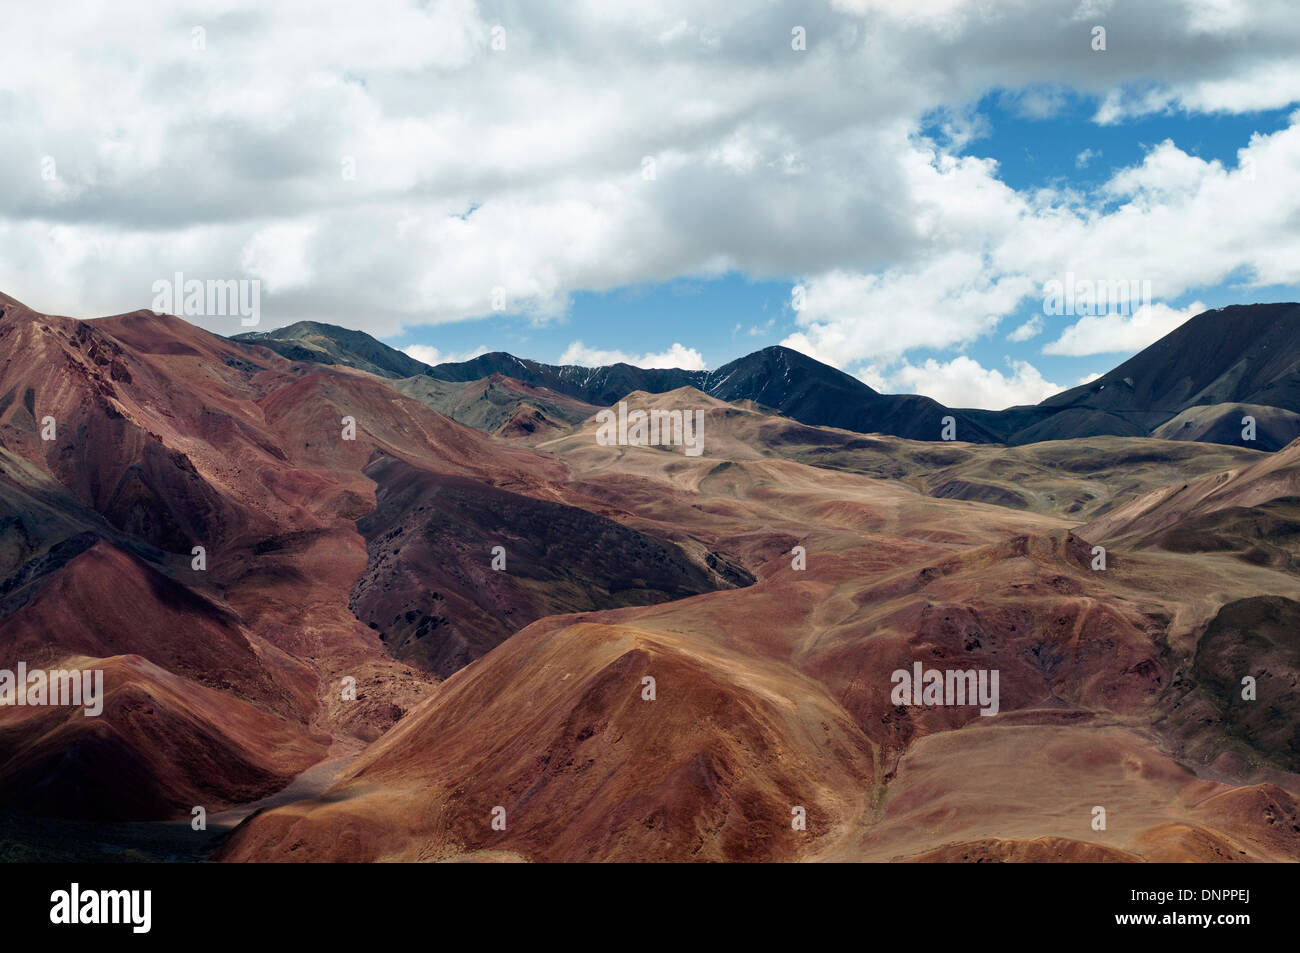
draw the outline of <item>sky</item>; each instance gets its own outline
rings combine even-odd
[[[886,392],[926,394],[950,406],[997,408],[1036,401],[1104,372],[1201,311],[1236,303],[1300,299],[1300,19],[1291,0],[883,0],[675,2],[373,2],[51,3],[6,10],[6,53],[0,60],[0,290],[43,312],[89,317],[154,307],[158,283],[184,280],[257,282],[259,331],[310,318],[364,330],[431,363],[499,349],[545,362],[714,368],[756,349],[782,343],[835,366]],[[237,316],[186,313],[186,318],[223,335],[249,330]]]

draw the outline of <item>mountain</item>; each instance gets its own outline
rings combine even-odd
[[[478,658],[533,621],[548,615],[668,601],[754,581],[742,570],[725,579],[669,542],[581,508],[482,485],[481,481],[436,473],[384,455],[373,460],[362,472],[376,483],[377,508],[356,523],[367,544],[367,567],[354,585],[349,604],[357,618],[379,632],[391,654],[445,678]],[[500,545],[500,570],[492,568],[493,543]]]
[[[997,436],[961,411],[954,411],[922,395],[882,395],[856,378],[791,349],[774,345],[741,358],[711,372],[701,390],[724,401],[747,400],[775,409],[802,423],[867,433],[879,433],[919,440],[939,441],[946,416],[953,416],[957,440],[977,443],[994,442]]]
[[[698,386],[708,377],[707,372],[676,369],[642,368],[623,363],[604,366],[550,365],[527,359],[521,359],[504,352],[491,352],[463,362],[444,363],[431,367],[430,376],[449,381],[473,381],[496,373],[598,405],[607,406],[635,389],[656,393],[684,386]]]
[[[521,393],[505,412],[472,423],[494,432],[504,427],[528,435],[538,428],[550,432],[555,421],[568,416],[553,395],[562,395],[593,407],[608,406],[634,391],[661,393],[688,386],[725,401],[752,400],[804,423],[925,440],[940,440],[944,416],[954,416],[959,440],[974,442],[995,442],[998,434],[971,413],[951,410],[921,395],[882,395],[856,378],[791,349],[775,345],[737,359],[713,371],[643,368],[621,363],[606,366],[550,365],[500,352],[487,353],[463,362],[427,366],[361,332],[314,322],[301,322],[281,329],[235,335],[232,341],[268,347],[291,360],[346,365],[390,378],[411,378],[403,390],[445,412],[464,402],[459,393],[421,383],[421,377],[466,385],[486,379],[510,378],[539,390],[539,399]]]
[[[277,355],[260,364],[226,341],[172,317],[142,312],[89,321],[42,315],[6,298],[0,305],[0,506],[4,517],[6,559],[0,562],[0,665],[105,672],[104,712],[94,719],[66,707],[6,708],[0,718],[0,805],[74,816],[129,818],[174,816],[199,803],[214,810],[274,792],[324,755],[332,740],[352,745],[392,724],[395,711],[427,692],[431,679],[392,661],[346,609],[347,547],[340,537],[359,498],[348,482],[288,453],[273,410],[259,402],[271,391],[296,383],[301,375]],[[344,712],[329,703],[330,685],[340,671],[386,679],[367,701]],[[261,552],[258,544],[285,533],[304,540],[297,556]],[[194,568],[192,547],[203,547],[206,566]]]
[[[0,707],[0,807],[120,820],[174,817],[200,803],[213,811],[273,794],[331,751],[353,751],[379,736],[447,675],[542,615],[676,599],[748,582],[748,576],[677,529],[624,527],[621,513],[569,484],[566,468],[548,455],[505,444],[396,391],[389,380],[336,365],[292,362],[265,348],[231,342],[171,316],[145,311],[86,321],[40,314],[6,297],[0,310],[0,671],[28,667],[106,672],[105,711],[95,719],[63,707]],[[492,546],[502,545],[511,571],[491,572]],[[357,698],[341,703],[340,682],[354,679]]]
[[[342,365],[364,370],[382,377],[405,378],[427,373],[428,366],[398,350],[382,343],[364,332],[311,321],[302,321],[273,331],[240,333],[229,338],[234,341],[264,346],[289,359],[327,365]]]
[[[1233,306],[1202,312],[1096,380],[1054,395],[1032,408],[1013,408],[1002,411],[971,411],[967,413],[1012,444],[1107,434],[1123,436],[1159,435],[1173,438],[1216,439],[1241,445],[1241,417],[1232,404],[1258,405],[1287,412],[1271,415],[1257,439],[1261,449],[1276,450],[1300,435],[1300,371],[1300,303],[1278,303]],[[1160,429],[1178,417],[1177,427]]]
[[[227,861],[630,860],[1278,860],[1300,858],[1296,766],[1282,724],[1254,738],[1272,705],[1290,718],[1299,663],[1286,634],[1300,590],[1296,574],[1229,555],[1114,548],[1106,571],[1095,569],[1091,542],[1066,515],[923,495],[907,480],[825,469],[775,455],[781,446],[851,447],[878,443],[905,468],[980,455],[995,474],[1000,449],[943,446],[815,428],[693,391],[628,395],[637,410],[702,404],[707,451],[697,459],[655,446],[609,446],[594,440],[595,422],[538,448],[554,454],[590,498],[635,515],[634,526],[682,527],[750,572],[756,583],[662,603],[541,618],[441,683],[440,690],[347,766],[324,796],[260,812],[238,828],[217,855]],[[1017,468],[1035,471],[1034,493],[1064,498],[1120,481],[1166,454],[1220,456],[1226,448],[1108,436],[1086,446],[1063,441],[1049,458],[1018,450]],[[891,695],[892,673],[915,665],[1000,673],[999,712],[985,718],[972,706],[899,704]],[[1225,677],[1242,664],[1268,664],[1259,713],[1213,706]],[[1230,638],[1257,616],[1269,621],[1261,660],[1231,654]],[[1092,829],[1094,803],[1125,823]],[[1229,455],[1258,465],[1266,455],[1237,449]],[[806,550],[806,566],[790,559],[796,544]],[[807,830],[790,825],[801,807]]]
[[[1171,484],[1133,496],[1090,521],[1080,531],[1101,542],[1122,542],[1133,548],[1159,547],[1178,552],[1231,552],[1258,564],[1276,564],[1300,568],[1300,439],[1279,451],[1221,472]]]
[[[492,433],[528,442],[553,436],[600,409],[578,399],[495,372],[478,377],[437,377],[433,368],[381,342],[366,333],[305,320],[273,331],[241,333],[229,339],[240,344],[264,346],[292,361],[354,368],[393,380],[395,388],[459,422]]]
[[[995,410],[949,408],[921,395],[882,395],[858,379],[789,348],[773,345],[710,371],[640,368],[625,364],[594,367],[544,364],[497,351],[462,362],[426,366],[360,332],[307,321],[276,331],[237,335],[233,340],[267,346],[292,359],[350,366],[391,378],[410,379],[401,389],[460,420],[489,431],[535,439],[577,422],[557,394],[589,407],[610,406],[631,392],[662,393],[688,386],[724,401],[753,401],[805,424],[932,441],[940,439],[943,417],[953,417],[958,441],[1015,445],[1108,435],[1220,442],[1274,451],[1300,435],[1300,303],[1232,306],[1201,313],[1097,380],[1052,396],[1039,404]],[[470,407],[465,392],[423,382],[428,379],[465,385],[492,378],[496,392],[490,414]],[[501,380],[515,380],[537,391],[503,397]],[[1256,418],[1256,434],[1252,441],[1242,440],[1242,415]]]
[[[690,371],[678,369],[644,369],[621,363],[603,367],[555,366],[522,359],[500,352],[482,355],[467,362],[436,365],[429,374],[453,382],[472,380],[494,373],[513,377],[596,405],[609,406],[631,392],[662,393],[687,386],[724,401],[748,400],[769,407],[805,424],[926,440],[940,440],[944,416],[955,416],[958,440],[989,443],[995,439],[994,433],[964,413],[952,411],[932,399],[917,395],[882,395],[858,379],[789,348],[774,345],[740,358],[711,371]]]
[[[1300,860],[1300,761],[1293,745],[1300,619],[1296,452],[1109,435],[1012,448],[815,427],[774,411],[769,402],[819,408],[816,381],[840,396],[862,394],[848,377],[783,350],[765,350],[712,374],[684,373],[711,389],[629,390],[620,395],[637,411],[692,408],[703,414],[701,450],[599,440],[590,405],[546,385],[490,376],[456,383],[421,375],[392,378],[343,364],[293,360],[149,311],[83,321],[33,311],[0,298],[0,672],[23,666],[103,674],[104,710],[97,718],[63,705],[0,705],[0,854],[206,853],[184,822],[195,804],[208,808],[214,860],[904,860],[1075,859]],[[996,698],[935,701],[894,697],[897,674],[920,666],[999,677]],[[519,422],[509,408],[541,404],[577,419],[530,433],[528,446],[484,433]],[[863,398],[874,420],[928,420],[938,405]],[[1259,710],[1238,704],[1242,672],[1258,674]],[[1091,826],[1093,804],[1117,821],[1098,832]],[[402,391],[418,378],[432,387],[417,400]],[[443,400],[474,429],[428,405]]]
[[[465,382],[445,381],[426,376],[416,376],[394,381],[393,385],[397,390],[462,423],[493,434],[529,443],[566,433],[570,427],[598,412],[599,407],[545,388],[495,373],[487,377]]]
[[[1300,303],[1281,303],[1234,306],[1216,309],[1197,315],[1100,378],[1044,400],[1039,406],[1056,411],[1082,407],[1121,416],[1146,430],[1191,407],[1233,402],[1266,405],[1300,413]]]
[[[1225,444],[1246,444],[1242,437],[1245,418],[1251,417],[1256,436],[1248,445],[1266,451],[1277,451],[1300,436],[1300,414],[1278,407],[1240,403],[1221,403],[1190,407],[1151,430],[1151,436],[1164,439]]]
[[[748,401],[723,402],[690,387],[662,394],[631,393],[625,399],[630,412],[692,407],[706,410],[705,455],[729,461],[779,459],[901,483],[935,498],[971,501],[1079,520],[1097,518],[1121,503],[1167,485],[1247,465],[1270,458],[1262,449],[1138,437],[1101,436],[1009,447],[994,444],[934,443],[805,425]],[[568,463],[598,459],[604,452],[595,439],[595,421],[588,420],[568,433],[534,445]],[[735,474],[725,466],[710,482],[734,480]]]

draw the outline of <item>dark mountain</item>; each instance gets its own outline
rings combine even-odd
[[[1151,431],[1151,436],[1162,439],[1242,445],[1243,417],[1249,415],[1254,418],[1256,434],[1251,447],[1265,451],[1277,451],[1300,436],[1300,414],[1277,407],[1237,403],[1225,403],[1189,408]]]
[[[1196,316],[1100,378],[1047,399],[1039,406],[1050,409],[1089,408],[1130,420],[1143,429],[1149,429],[1191,407],[1233,402],[1273,406],[1300,413],[1300,303],[1283,303],[1234,306],[1208,311]]]
[[[1151,436],[1163,425],[1193,407],[1201,408],[1191,426],[1176,428],[1198,434],[1191,439],[1240,441],[1240,414],[1234,426],[1201,426],[1198,419],[1212,415],[1213,405],[1249,404],[1300,413],[1300,303],[1276,303],[1233,306],[1203,312],[1096,380],[1053,396],[1034,407],[1021,407],[1000,411],[965,411],[969,415],[1013,444],[1096,435]],[[1268,423],[1274,432],[1260,445],[1275,450],[1300,435],[1298,425],[1284,414]],[[1157,434],[1177,438],[1177,432]]]
[[[233,341],[265,346],[291,360],[328,365],[343,365],[361,369],[380,376],[395,379],[427,374],[429,366],[383,343],[366,333],[337,326],[309,321],[303,321],[270,331],[242,333],[231,337]]]
[[[945,415],[956,418],[956,439],[978,443],[997,442],[997,435],[962,411],[953,411],[930,398],[919,395],[882,395],[856,378],[791,349],[774,345],[741,358],[709,373],[704,390],[712,396],[725,401],[749,400],[775,409],[800,422],[816,426],[827,426],[867,433],[879,433],[921,440],[939,440]]]
[[[686,386],[703,389],[710,372],[675,369],[645,369],[623,363],[594,367],[571,365],[549,365],[527,359],[521,359],[504,352],[491,352],[464,362],[438,364],[430,370],[430,376],[446,381],[472,381],[495,374],[501,374],[593,404],[607,406],[636,390],[660,393]]]
[[[712,371],[642,368],[623,363],[596,367],[545,364],[502,352],[490,352],[467,361],[428,366],[362,332],[314,322],[300,322],[281,329],[236,335],[230,340],[265,346],[292,360],[347,365],[392,379],[422,376],[453,383],[469,383],[500,375],[593,405],[609,406],[632,392],[663,393],[689,385],[725,401],[753,400],[806,424],[929,440],[939,439],[944,415],[956,417],[958,439],[975,442],[999,442],[1001,430],[965,411],[955,412],[921,395],[882,395],[856,378],[791,349],[775,345],[745,356]],[[429,401],[441,411],[447,408]]]
[[[356,367],[390,378],[421,378],[464,384],[499,375],[591,405],[608,406],[632,392],[663,393],[688,385],[725,401],[752,400],[802,423],[925,440],[938,440],[945,415],[954,417],[958,440],[1012,445],[1095,436],[1152,436],[1240,443],[1240,419],[1235,404],[1284,410],[1259,419],[1260,434],[1251,446],[1273,451],[1300,435],[1300,379],[1300,303],[1231,306],[1202,313],[1095,381],[1062,392],[1036,405],[995,410],[948,408],[922,395],[882,395],[856,378],[786,347],[774,346],[747,355],[712,371],[640,368],[622,363],[598,367],[551,365],[495,351],[464,362],[425,365],[363,333],[307,321],[274,331],[238,335],[232,340],[266,346],[291,359]],[[552,403],[533,401],[529,406],[507,407],[505,417],[554,415]],[[528,425],[547,430],[546,419]],[[448,409],[422,395],[440,410]]]
[[[965,413],[951,411],[932,399],[918,395],[881,395],[858,379],[789,348],[772,346],[739,358],[713,371],[690,371],[678,369],[644,369],[622,363],[592,368],[569,365],[548,365],[499,352],[482,355],[467,362],[436,365],[430,375],[448,381],[472,381],[494,373],[512,377],[593,404],[607,406],[636,390],[659,394],[688,385],[724,401],[749,400],[774,409],[802,423],[927,440],[939,440],[944,415],[956,417],[958,439],[976,442],[996,442],[995,432]]]

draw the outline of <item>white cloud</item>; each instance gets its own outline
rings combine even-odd
[[[1103,375],[1099,373],[1090,373],[1080,378],[1075,386],[1081,386],[1089,383],[1102,377]]]
[[[1255,135],[1239,152],[1236,166],[1203,160],[1166,141],[1153,148],[1138,165],[1118,170],[1093,197],[1045,190],[1032,194],[1011,192],[991,177],[988,168],[936,159],[933,175],[917,175],[915,194],[952,197],[951,204],[938,203],[932,221],[919,220],[932,236],[931,251],[912,267],[864,274],[833,270],[803,280],[808,305],[794,316],[798,330],[784,342],[832,364],[891,359],[913,348],[961,347],[988,333],[1029,298],[1041,301],[1046,283],[1068,277],[1096,282],[1150,282],[1154,307],[1135,321],[1083,321],[1048,348],[1050,353],[1081,354],[1143,347],[1179,322],[1164,301],[1231,280],[1245,288],[1300,285],[1300,235],[1293,223],[1300,214],[1300,111],[1286,128],[1267,136]],[[969,226],[973,221],[985,224],[981,237]]]
[[[583,366],[597,366],[622,363],[644,368],[678,368],[688,370],[701,370],[707,369],[702,354],[697,350],[675,342],[664,352],[647,354],[637,357],[618,350],[605,350],[587,347],[580,341],[573,341],[560,357],[557,364],[575,364]]]
[[[1093,159],[1101,157],[1102,153],[1100,150],[1094,150],[1091,148],[1086,148],[1078,153],[1075,160],[1075,167],[1081,169],[1087,168]]]
[[[1093,119],[1100,124],[1109,125],[1135,118],[1182,109],[1190,112],[1230,114],[1284,108],[1296,102],[1296,90],[1300,80],[1300,65],[1293,61],[1267,60],[1258,64],[1243,63],[1234,74],[1201,81],[1189,81],[1174,87],[1160,85],[1153,88],[1115,89],[1104,98]]]
[[[313,278],[309,247],[313,232],[311,225],[306,223],[285,222],[271,225],[259,230],[250,237],[241,254],[241,266],[250,277],[262,280],[264,291],[269,294],[296,289],[308,285]]]
[[[986,115],[976,112],[971,108],[963,110],[946,112],[940,126],[944,147],[951,152],[959,152],[965,150],[973,141],[988,137],[992,132],[992,125]]]
[[[858,373],[859,378],[878,391],[886,393],[916,393],[930,397],[949,407],[1000,409],[1016,405],[1035,404],[1065,388],[1044,379],[1038,369],[1024,361],[1008,361],[1010,374],[986,368],[968,356],[961,355],[944,363],[931,358],[916,366],[906,361],[886,375],[877,367],[870,367]]]
[[[1204,303],[1197,301],[1181,311],[1159,302],[1140,307],[1131,315],[1116,313],[1082,317],[1064,331],[1058,339],[1043,348],[1044,353],[1071,356],[1083,356],[1105,353],[1137,351],[1155,342],[1194,316],[1206,310]]]
[[[987,333],[1033,289],[1032,281],[1022,276],[991,276],[981,256],[952,251],[915,272],[895,271],[880,275],[855,275],[837,271],[805,282],[805,306],[796,314],[796,323],[804,328],[780,342],[837,368],[856,360],[895,359],[915,348],[942,348],[970,343]]]
[[[857,371],[856,376],[870,387],[878,392],[887,393],[892,386],[883,368],[875,364],[870,364]]]
[[[1067,106],[1066,90],[1056,86],[1031,86],[1013,95],[1005,97],[1017,115],[1026,118],[1040,120],[1049,119],[1061,112]]]
[[[1008,334],[1007,339],[1013,342],[1023,342],[1031,339],[1041,333],[1043,324],[1041,315],[1035,315]]]
[[[930,397],[949,407],[1000,409],[1016,405],[1035,404],[1065,388],[1044,379],[1039,371],[1028,362],[1020,361],[1009,362],[1011,373],[1006,375],[995,369],[987,369],[971,358],[962,355],[946,362],[928,359],[918,367],[905,363],[889,377],[899,391],[917,393]]]
[[[455,363],[467,361],[488,352],[489,348],[480,346],[468,352],[446,353],[435,347],[419,344],[412,344],[399,349],[406,355],[431,366],[443,363]]]

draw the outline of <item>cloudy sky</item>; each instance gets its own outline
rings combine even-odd
[[[784,343],[893,392],[924,392],[950,405],[999,407],[1036,400],[1113,366],[1205,307],[1300,298],[1300,20],[1292,0],[887,0],[664,2],[406,2],[50,3],[7,8],[0,72],[0,289],[39,310],[87,317],[151,307],[159,279],[261,280],[261,329],[310,318],[363,329],[430,362],[499,349],[545,361],[713,367],[760,347]],[[1139,281],[1152,298],[1107,315],[1044,307],[1045,288]],[[245,330],[233,316],[191,318],[220,334]]]

